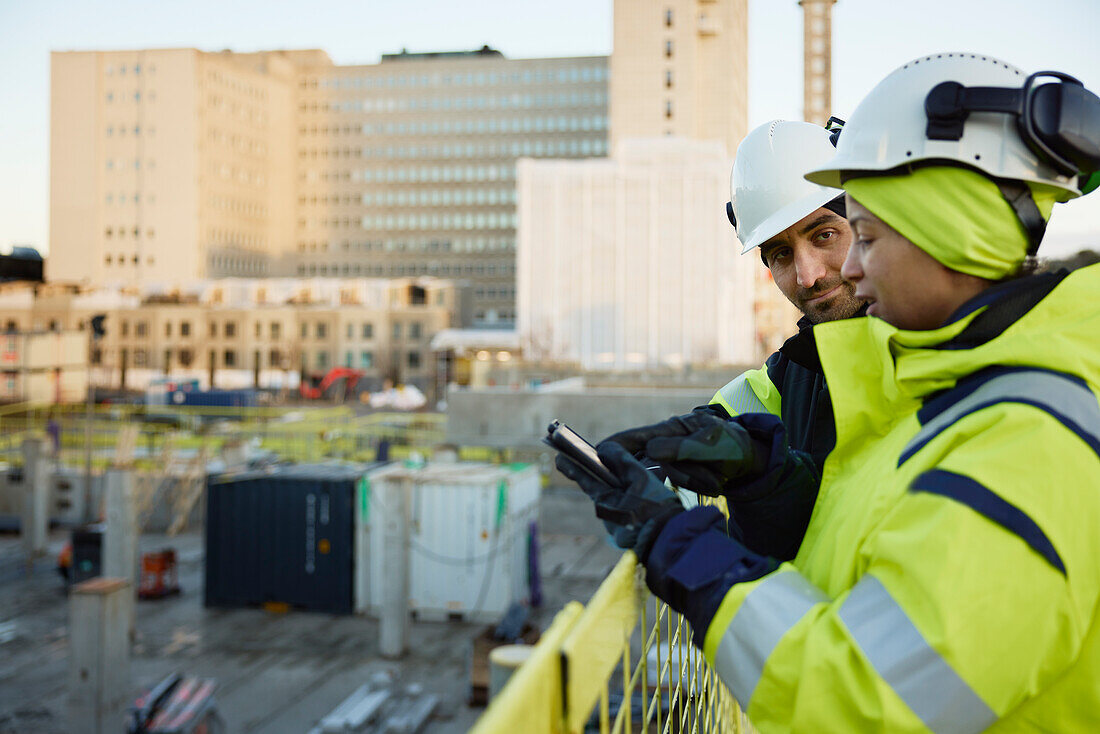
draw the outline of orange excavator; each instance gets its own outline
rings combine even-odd
[[[300,394],[303,398],[312,400],[321,399],[340,401],[360,399],[360,393],[368,392],[364,379],[365,371],[344,367],[336,367],[321,375],[311,376],[300,384]]]

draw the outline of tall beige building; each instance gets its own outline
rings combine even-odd
[[[748,74],[748,0],[614,0],[614,42],[611,64],[610,136],[613,150],[620,140],[639,137],[672,136],[723,142],[730,157],[747,131]]]
[[[244,55],[202,52],[192,49],[53,53],[51,60],[51,231],[47,278],[101,284],[172,282],[225,275],[260,276],[268,274],[272,257],[293,248],[294,205],[292,100],[294,71],[291,54]],[[299,55],[309,58],[321,52],[305,52]]]

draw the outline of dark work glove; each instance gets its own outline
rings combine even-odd
[[[785,426],[777,416],[767,413],[742,414],[726,421],[707,413],[696,413],[649,428],[650,438],[643,449],[648,458],[663,466],[671,481],[681,487],[704,494],[725,496],[731,515],[731,533],[754,551],[783,560],[791,560],[798,551],[816,500],[820,479],[810,455],[788,448]],[[670,435],[685,428],[696,429],[685,435]]]
[[[648,556],[649,550],[661,529],[669,519],[685,511],[677,496],[651,474],[619,444],[603,442],[596,449],[601,462],[620,480],[620,487],[612,487],[589,474],[576,463],[563,454],[558,455],[555,463],[561,473],[578,484],[596,505],[596,514],[604,523],[615,542],[621,548],[634,550],[643,564]]]
[[[733,585],[762,578],[779,566],[779,562],[752,551],[726,534],[725,519],[716,507],[697,507],[669,519],[656,538],[645,561],[647,585],[653,593],[687,618],[691,625],[695,644],[702,648],[708,628],[723,599]]]
[[[695,430],[692,423],[684,423],[699,414],[711,415],[728,420],[729,415],[721,405],[714,404],[695,407],[691,413],[674,417],[654,424],[623,430],[608,437],[601,442],[612,442],[620,444],[631,454],[640,459],[645,453],[645,448],[648,441],[659,436],[686,436]]]
[[[735,484],[759,476],[766,468],[767,448],[756,441],[754,436],[736,419],[724,419],[711,413],[697,412],[665,423],[666,433],[656,433],[645,444],[645,454],[664,468],[670,480],[679,487],[710,496],[726,496]],[[672,429],[681,427],[689,432],[677,435],[672,433]]]
[[[659,464],[671,481],[679,487],[710,496],[720,496],[725,493],[728,482],[763,470],[762,461],[752,443],[752,438],[739,424],[731,422],[725,410],[718,404],[698,407],[692,413],[674,417],[663,422],[619,432],[605,440],[618,443],[635,455]]]

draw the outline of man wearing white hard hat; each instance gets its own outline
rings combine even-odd
[[[782,559],[793,558],[813,505],[804,500],[816,492],[817,477],[835,442],[832,410],[825,379],[813,356],[812,326],[862,313],[863,305],[840,272],[851,242],[851,231],[846,220],[843,193],[805,180],[804,172],[833,158],[840,122],[833,119],[828,129],[805,122],[773,120],[751,131],[739,146],[731,175],[731,200],[726,207],[745,254],[757,250],[780,291],[805,315],[798,321],[798,331],[761,368],[745,372],[720,389],[705,408],[655,424],[626,430],[608,438],[635,454],[656,452],[649,457],[660,464],[674,485],[702,495],[725,498],[730,513],[742,529],[742,538],[753,550]],[[804,484],[784,497],[757,501],[726,493],[728,481],[742,471],[740,464],[767,461],[775,478],[793,472],[807,477]],[[777,415],[782,422],[760,430],[728,422],[729,416],[761,412]],[[750,457],[752,442],[777,446],[767,457]],[[740,458],[731,462],[731,451]]]
[[[806,174],[814,182],[843,188],[855,239],[842,269],[858,296],[869,301],[868,317],[823,324],[813,330],[815,351],[831,388],[837,433],[808,527],[792,562],[767,557],[727,534],[726,519],[712,506],[685,511],[657,494],[661,484],[617,444],[600,444],[598,454],[620,486],[582,485],[606,517],[618,511],[634,528],[634,547],[651,590],[690,621],[696,643],[760,732],[1100,732],[1100,317],[1100,266],[1035,275],[1029,268],[1055,205],[1095,189],[1100,168],[1100,99],[1074,78],[1057,72],[1027,73],[979,53],[942,53],[913,60],[882,80],[852,114],[833,159]],[[744,467],[738,493],[783,493],[785,480],[761,487],[755,467]],[[730,421],[759,426],[775,416],[754,413]]]

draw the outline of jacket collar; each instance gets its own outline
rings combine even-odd
[[[813,372],[822,373],[822,368],[813,331],[815,324],[809,317],[804,315],[797,321],[798,333],[786,340],[779,350],[789,360]],[[864,303],[860,308],[851,318],[857,318],[865,316],[868,306]]]
[[[949,388],[968,375],[993,366],[1041,368],[1078,375],[1094,386],[1100,383],[1100,305],[1094,295],[1100,288],[1100,265],[1073,271],[1030,276],[993,287],[958,309],[943,327],[928,331],[902,331],[877,318],[850,319],[821,325],[813,331],[837,418],[838,440],[859,440],[860,435],[882,435],[888,426],[932,395]]]

